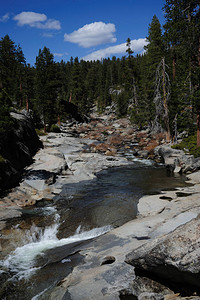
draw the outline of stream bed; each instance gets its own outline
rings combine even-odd
[[[0,261],[1,268],[0,275],[0,299],[10,300],[11,299],[21,299],[25,300],[48,299],[45,295],[49,291],[72,271],[74,266],[81,263],[83,259],[78,252],[82,243],[87,243],[87,240],[94,238],[103,234],[115,227],[119,226],[133,219],[137,216],[137,204],[139,199],[144,195],[149,195],[158,193],[164,190],[171,190],[177,187],[185,186],[186,177],[176,174],[168,173],[164,166],[155,166],[153,162],[142,160],[141,161],[135,160],[130,166],[106,169],[97,174],[97,179],[77,183],[64,185],[61,194],[56,196],[50,205],[42,207],[34,207],[23,209],[23,214],[21,218],[11,220],[2,233],[4,239],[3,248],[1,252]]]

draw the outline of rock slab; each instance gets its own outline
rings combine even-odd
[[[42,144],[37,135],[35,131],[33,123],[31,117],[25,112],[20,113],[12,113],[12,117],[17,120],[17,127],[11,131],[6,132],[6,134],[0,135],[0,153],[4,160],[0,165],[0,191],[7,189],[14,186],[20,181],[21,172],[25,167],[33,162],[32,156],[36,153],[38,149],[42,147]]]
[[[199,265],[200,257],[200,214],[198,217],[183,225],[178,228],[173,232],[167,235],[162,236],[155,240],[133,251],[126,256],[126,262],[134,266],[137,274],[147,277],[153,278],[160,282],[165,283],[165,285],[169,286],[176,290],[181,292],[186,295],[196,293],[200,294],[200,263]]]

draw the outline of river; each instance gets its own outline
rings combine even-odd
[[[13,299],[33,300],[40,299],[48,299],[47,294],[56,284],[70,273],[73,267],[81,262],[83,258],[77,253],[81,243],[86,243],[88,239],[94,238],[105,233],[113,228],[121,225],[133,219],[137,216],[137,206],[138,200],[141,196],[159,193],[162,190],[170,190],[178,187],[185,186],[185,177],[168,173],[164,166],[155,166],[153,162],[142,160],[141,161],[134,159],[134,164],[124,167],[112,168],[102,171],[98,174],[96,179],[73,184],[64,185],[61,193],[54,200],[50,205],[42,207],[35,207],[23,209],[23,213],[22,217],[11,221],[3,231],[4,236],[8,237],[6,251],[1,253],[1,269],[0,273],[1,279],[0,298],[8,300]]]

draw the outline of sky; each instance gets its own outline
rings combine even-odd
[[[126,55],[126,42],[127,38],[131,38],[131,47],[135,55],[144,51],[143,47],[147,43],[146,38],[148,35],[148,28],[155,13],[163,26],[164,22],[164,14],[162,9],[164,5],[165,0],[34,0],[1,0],[0,17],[0,39],[8,34],[15,44],[21,46],[27,63],[34,65],[38,51],[46,46],[54,56],[54,61],[69,61],[71,57],[87,60],[95,60],[114,56],[119,57]]]

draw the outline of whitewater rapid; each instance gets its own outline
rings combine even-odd
[[[110,225],[98,228],[87,231],[82,231],[81,226],[78,227],[73,235],[69,237],[60,239],[57,238],[58,229],[60,224],[59,221],[59,215],[56,213],[55,218],[56,222],[52,225],[47,227],[43,230],[33,224],[27,234],[26,232],[26,241],[28,235],[29,241],[22,246],[16,248],[5,260],[0,262],[0,264],[3,268],[8,270],[15,275],[11,278],[23,279],[27,279],[36,271],[42,267],[35,267],[35,262],[37,257],[44,255],[45,251],[51,249],[76,242],[88,240],[99,236],[104,234],[112,229]]]

